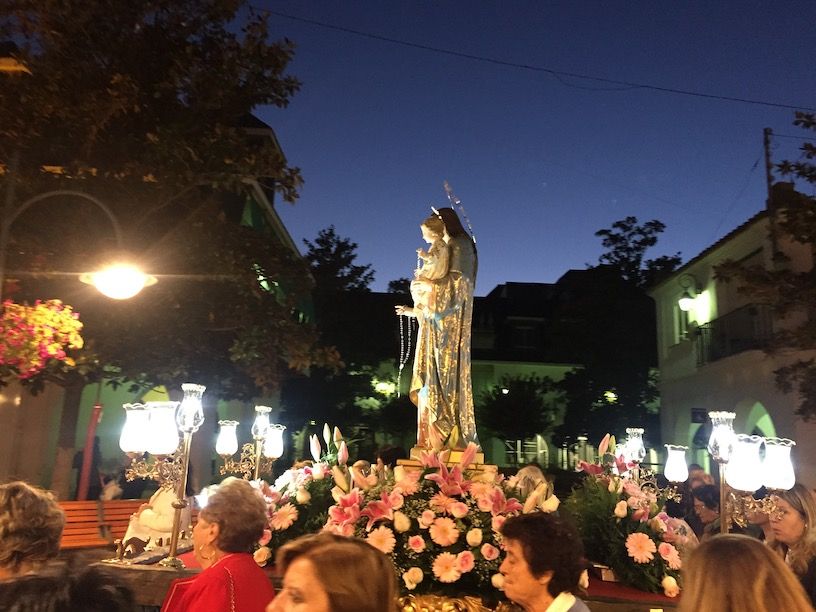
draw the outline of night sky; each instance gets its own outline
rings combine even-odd
[[[415,249],[423,245],[418,226],[433,205],[446,205],[442,182],[447,179],[463,202],[477,238],[480,260],[476,294],[483,295],[502,282],[555,282],[566,270],[596,263],[603,250],[594,232],[628,215],[662,221],[668,226],[651,256],[680,252],[686,261],[763,208],[766,197],[762,129],[774,129],[773,159],[797,157],[805,131],[792,125],[793,109],[685,95],[547,73],[546,69],[644,85],[816,109],[816,2],[452,2],[292,2],[256,0],[255,5],[288,15],[408,43],[537,68],[526,69],[409,46],[273,15],[272,35],[292,39],[298,47],[289,71],[304,83],[287,109],[259,108],[259,116],[274,127],[290,164],[301,167],[306,183],[295,206],[278,203],[279,212],[298,245],[332,223],[340,235],[358,242],[358,263],[371,263],[377,275],[373,290],[385,290],[389,280],[410,275],[416,263]],[[798,185],[808,194],[814,187]]]

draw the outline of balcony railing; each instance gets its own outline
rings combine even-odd
[[[697,332],[697,362],[699,366],[745,351],[765,348],[771,339],[773,331],[770,306],[758,304],[749,304],[723,316],[698,327]]]

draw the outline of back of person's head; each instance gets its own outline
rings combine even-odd
[[[547,479],[541,469],[536,465],[528,465],[521,468],[517,473],[517,487],[524,497],[528,495],[542,483],[546,483]]]
[[[691,554],[683,569],[684,588],[679,607],[680,612],[775,612],[780,609],[789,612],[813,612],[812,607],[798,579],[778,554],[758,540],[744,535],[731,534],[716,536],[700,544]]]
[[[507,540],[514,540],[520,543],[525,559],[533,576],[539,578],[547,572],[552,572],[552,576],[547,586],[549,593],[554,597],[564,591],[572,593],[578,592],[581,574],[586,568],[586,562],[583,557],[584,553],[583,544],[576,530],[565,520],[554,514],[541,512],[535,512],[511,517],[500,528],[502,537]]]
[[[135,599],[131,590],[115,573],[96,567],[90,567],[72,576],[64,573],[24,576],[6,581],[0,581],[0,612],[136,612]]]
[[[267,507],[259,492],[247,481],[230,477],[222,482],[214,493],[208,497],[207,504],[199,513],[199,517],[210,523],[216,523],[219,527],[219,534],[216,543],[219,549],[225,552],[250,552],[255,544],[262,536],[267,523]]]
[[[12,575],[34,569],[58,555],[65,520],[64,513],[50,492],[34,487],[21,481],[0,485],[0,570]]]
[[[692,494],[694,498],[700,501],[710,510],[719,510],[719,489],[714,485],[705,484],[693,489]]]
[[[712,476],[699,467],[692,469],[694,468],[689,467],[689,475],[687,480],[689,489],[694,489],[703,485],[714,485],[714,480]]]
[[[282,576],[296,559],[308,559],[317,570],[322,586],[326,592],[332,612],[390,612],[396,610],[396,578],[394,566],[386,555],[362,540],[325,533],[319,533],[302,537],[289,542],[277,551],[276,566]]]

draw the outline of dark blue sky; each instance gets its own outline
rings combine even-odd
[[[679,251],[688,260],[759,210],[766,199],[761,130],[768,126],[781,135],[803,136],[806,132],[792,125],[793,110],[629,88],[487,63],[399,45],[275,16],[271,19],[274,35],[294,40],[298,47],[290,71],[304,84],[287,109],[260,109],[259,115],[274,127],[290,163],[301,168],[306,182],[297,205],[279,204],[282,218],[299,245],[330,224],[359,245],[359,263],[371,263],[376,272],[375,290],[385,290],[388,280],[410,275],[416,261],[414,250],[422,244],[418,225],[433,205],[446,205],[441,182],[447,179],[462,200],[476,233],[480,256],[477,294],[484,295],[502,281],[553,282],[567,270],[595,263],[603,250],[594,232],[626,216],[661,220],[668,226],[652,256]],[[515,63],[656,86],[816,108],[816,2],[474,2],[292,2],[255,0],[258,7],[394,39]],[[799,139],[775,138],[774,160],[798,155]]]

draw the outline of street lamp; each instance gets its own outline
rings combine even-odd
[[[0,229],[0,303],[3,297],[3,287],[6,270],[6,261],[11,225],[29,207],[44,200],[55,197],[78,197],[94,204],[106,214],[111,223],[119,250],[123,249],[124,242],[121,227],[110,208],[98,199],[84,192],[72,190],[53,190],[32,197],[13,208],[14,196],[14,181],[10,177],[11,182],[7,189]],[[139,293],[142,288],[157,283],[156,278],[145,274],[132,265],[126,266],[120,263],[118,267],[112,267],[97,273],[82,274],[79,280],[92,284],[103,294],[115,299],[126,299]],[[12,166],[16,166],[16,160],[12,160]],[[13,176],[15,168],[9,174]]]

